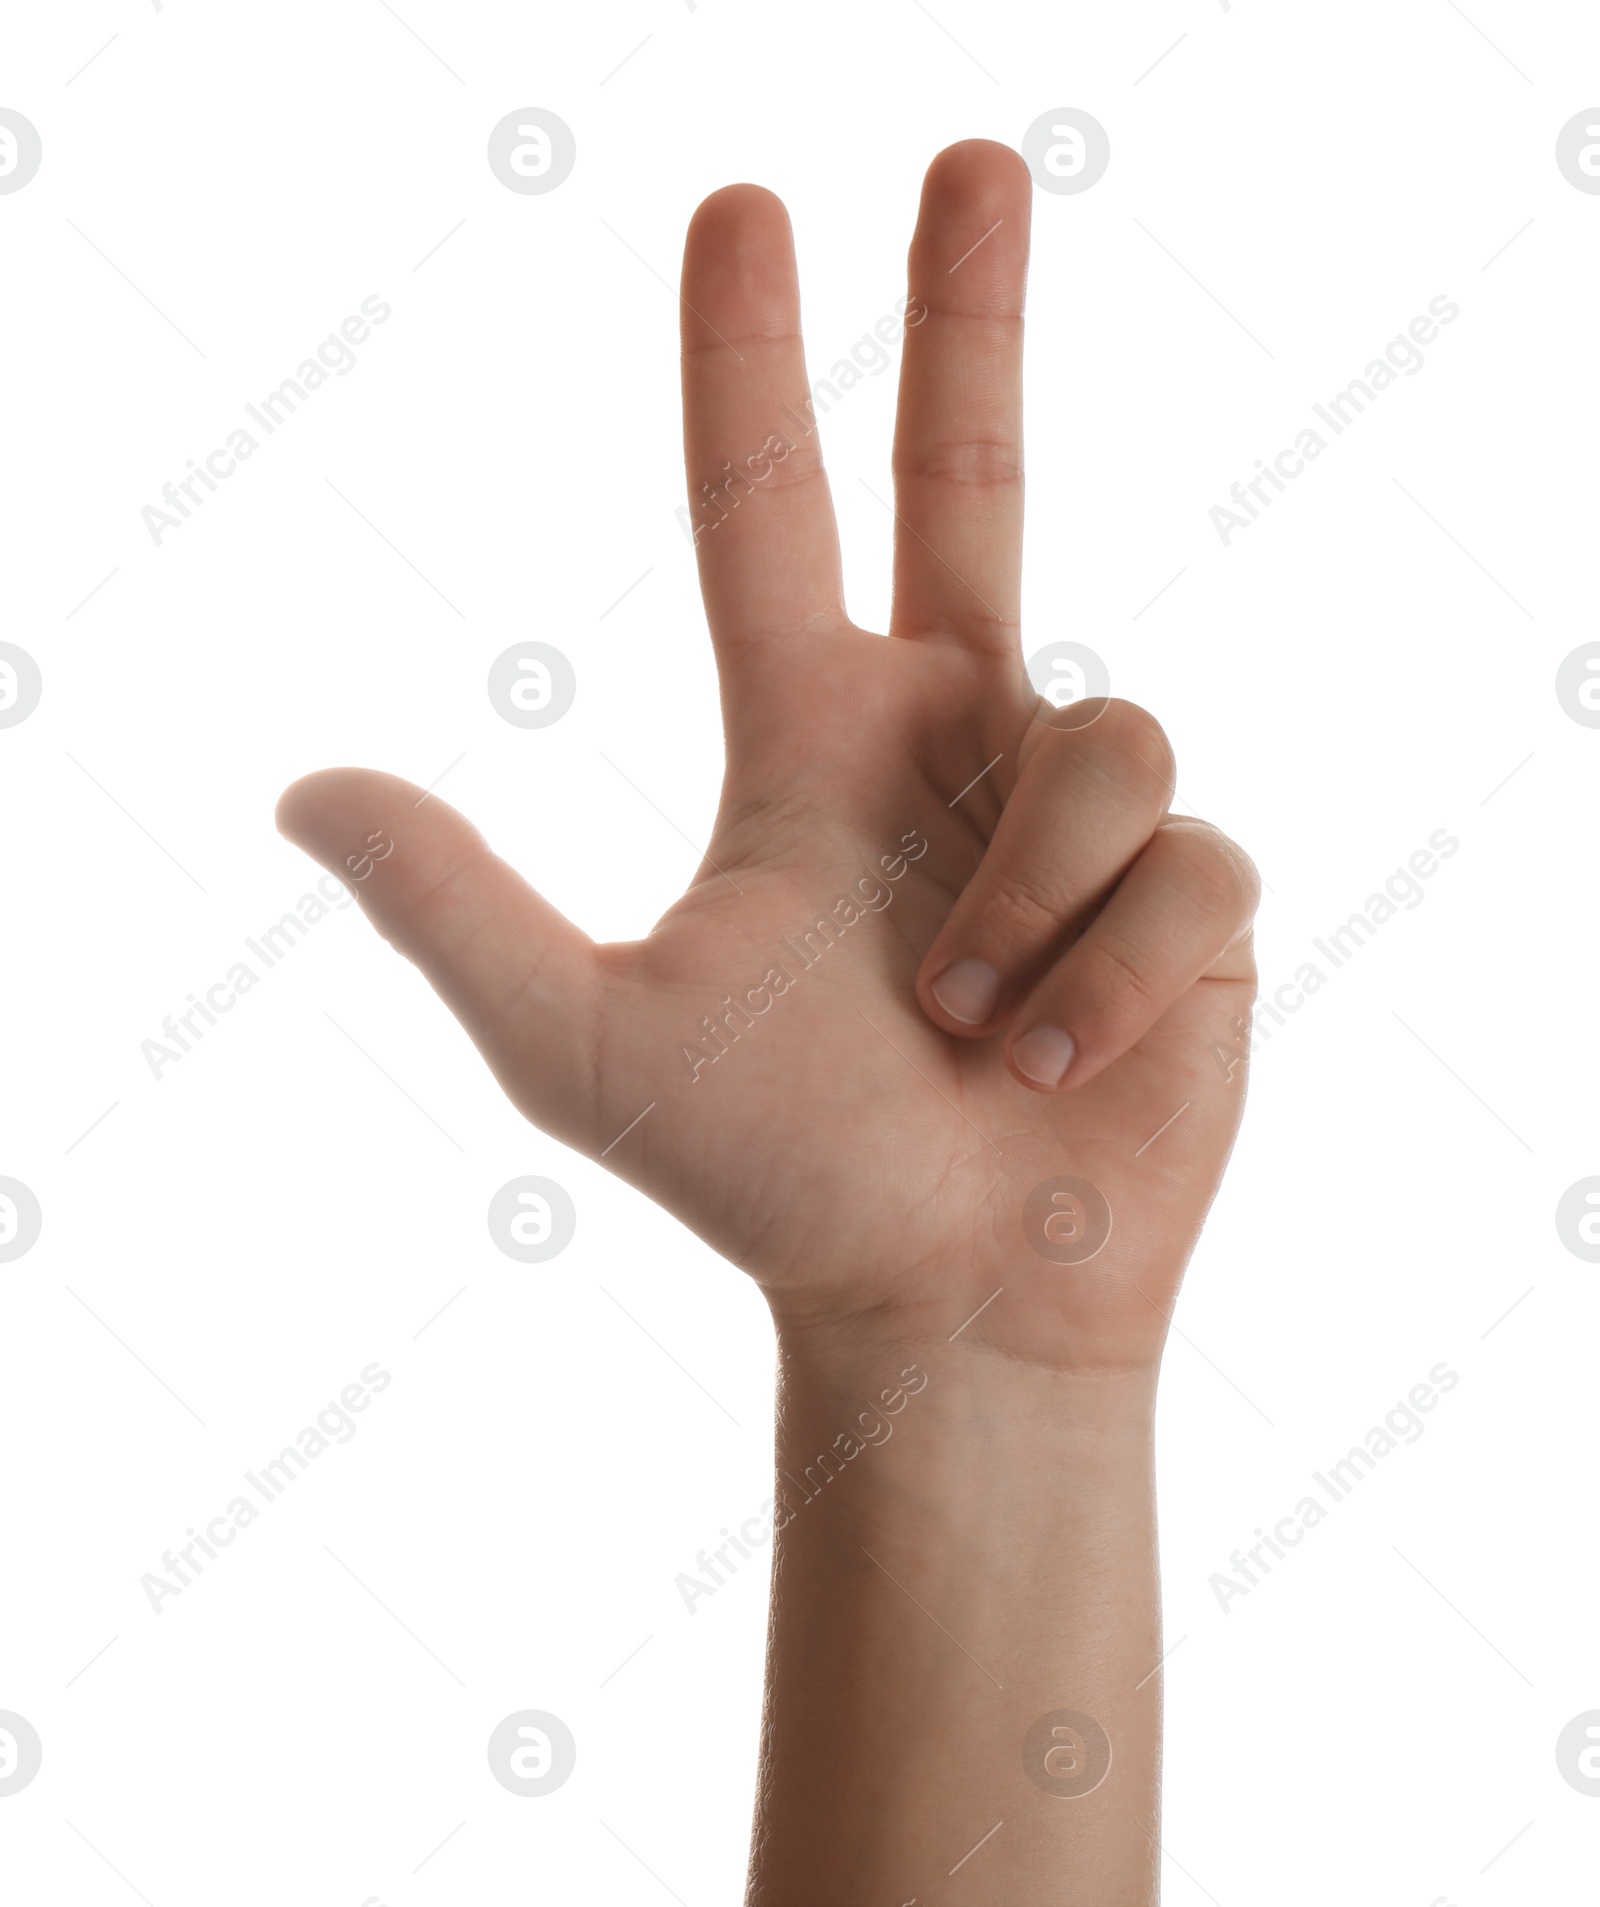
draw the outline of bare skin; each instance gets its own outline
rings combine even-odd
[[[756,186],[726,187],[700,206],[687,237],[683,282],[685,445],[703,594],[721,678],[728,763],[712,840],[690,888],[643,941],[598,946],[539,897],[455,811],[395,776],[338,768],[296,782],[279,805],[282,831],[346,878],[375,831],[394,844],[355,887],[375,926],[423,969],[527,1118],[643,1189],[759,1282],[774,1312],[780,1356],[778,1533],[766,1720],[749,1900],[762,1903],[1153,1901],[1159,1689],[1150,1432],[1157,1369],[1177,1286],[1231,1148],[1244,1096],[1242,1025],[1253,995],[1254,868],[1217,829],[1172,815],[1173,754],[1153,717],[1116,700],[1054,709],[1028,683],[1020,634],[1022,310],[1032,183],[1015,153],[973,140],[933,161],[909,258],[908,324],[895,449],[895,603],[887,636],[861,631],[844,612],[836,528],[816,435],[795,428],[807,394],[792,243],[782,204]],[[1090,1795],[1067,1798],[1027,1779],[1023,1739],[1040,1715],[1092,1713],[1113,1745],[1111,1770]],[[1081,1212],[1042,1232],[1034,1189],[1062,1174],[1093,1183],[1111,1212],[1110,1236],[1088,1261],[1061,1263],[1038,1247],[1082,1228]],[[796,1480],[869,1407],[894,1416],[894,1434],[815,1492]],[[952,1874],[948,1870],[995,1820],[1006,1824]]]

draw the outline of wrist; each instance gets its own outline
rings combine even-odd
[[[1014,1359],[986,1342],[914,1331],[902,1315],[838,1326],[780,1322],[769,1743],[757,1828],[760,1902],[925,1898],[998,1823],[1004,1827],[951,1899],[1057,1900],[1067,1872],[1108,1907],[1153,1900],[1146,1824],[1156,1820],[1161,1656],[1153,1499],[1155,1366],[1129,1371],[1063,1371]],[[1061,1772],[1078,1773],[1072,1728],[1106,1748],[1080,1789],[1060,1787]],[[774,1876],[805,1876],[787,1890]]]
[[[1140,1481],[1126,1501],[1139,1501],[1153,1463],[1156,1372],[1064,1372],[1019,1362],[987,1345],[920,1339],[880,1322],[869,1332],[779,1328],[774,1521],[797,1539],[802,1522],[814,1537],[859,1537],[864,1531],[892,1529],[919,1550],[1003,1532],[1007,1545],[1052,1549],[1064,1501],[1091,1517],[1115,1508],[1133,1478]]]
[[[1159,1349],[1133,1362],[1104,1365],[1030,1357],[987,1335],[929,1328],[948,1321],[926,1309],[873,1310],[845,1318],[821,1318],[774,1305],[781,1423],[784,1412],[829,1408],[847,1413],[845,1422],[870,1413],[896,1418],[910,1410],[910,1401],[938,1392],[933,1411],[952,1423],[969,1414],[1025,1433],[1029,1425],[1092,1432],[1151,1433],[1159,1373]]]

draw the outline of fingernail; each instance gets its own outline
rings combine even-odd
[[[1001,988],[1001,975],[989,962],[975,958],[960,958],[946,968],[932,984],[931,991],[941,1007],[952,1018],[969,1025],[983,1024],[992,1014]]]
[[[1071,1063],[1076,1050],[1073,1038],[1061,1029],[1042,1023],[1016,1039],[1011,1049],[1011,1056],[1015,1065],[1028,1079],[1041,1086],[1052,1087],[1059,1085]]]

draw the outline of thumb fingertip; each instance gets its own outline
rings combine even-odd
[[[277,829],[289,841],[324,864],[346,852],[354,840],[378,826],[397,823],[400,817],[413,809],[423,792],[398,776],[356,767],[335,767],[315,771],[289,784],[277,802],[274,818]]]
[[[310,820],[318,805],[317,787],[325,778],[326,770],[300,777],[280,793],[274,812],[274,824],[279,834],[296,846],[308,848]]]

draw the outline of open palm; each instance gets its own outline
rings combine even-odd
[[[1175,1287],[1231,1147],[1242,1103],[1256,877],[1245,856],[1209,825],[1169,815],[1173,757],[1156,721],[1128,703],[1084,699],[1057,710],[1029,685],[1019,642],[1022,308],[1031,181],[1014,152],[977,140],[948,149],[930,168],[914,240],[895,458],[895,603],[888,637],[860,631],[845,614],[834,515],[807,404],[793,249],[782,204],[758,187],[730,186],[704,203],[690,227],[682,281],[686,459],[704,596],[721,676],[728,767],[711,845],[690,889],[642,942],[596,946],[497,859],[463,817],[398,778],[347,768],[308,776],[283,796],[279,826],[338,874],[376,830],[394,842],[356,889],[377,927],[421,966],[528,1118],[639,1186],[758,1279],[782,1318],[825,1326],[869,1311],[902,1320],[909,1335],[966,1335],[1016,1357],[1073,1369],[1144,1365],[1159,1351]]]

